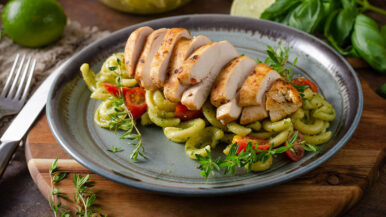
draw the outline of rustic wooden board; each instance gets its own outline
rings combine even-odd
[[[368,84],[362,81],[365,102],[362,118],[358,128],[353,137],[345,147],[331,159],[313,171],[288,183],[263,190],[238,195],[209,198],[184,198],[157,194],[132,188],[113,182],[91,172],[72,159],[57,143],[50,130],[45,115],[40,119],[29,133],[26,146],[26,156],[30,173],[43,195],[48,196],[50,189],[50,182],[48,169],[53,160],[58,157],[60,170],[67,171],[71,173],[92,174],[92,180],[96,182],[95,191],[98,195],[97,202],[101,204],[102,212],[112,217],[117,216],[210,216],[311,216],[336,216],[350,209],[361,197],[366,190],[377,177],[379,166],[384,156],[386,136],[386,103],[369,88]],[[70,174],[69,178],[61,182],[58,186],[60,190],[71,197],[74,190]],[[71,203],[67,203],[71,208]]]

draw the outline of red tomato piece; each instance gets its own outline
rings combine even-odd
[[[189,110],[187,107],[180,103],[178,103],[178,105],[176,107],[176,116],[182,120],[183,121],[185,121],[197,118],[202,117],[202,113],[201,110]]]
[[[108,83],[102,83],[102,84],[106,90],[106,91],[110,93],[116,97],[120,97],[119,96],[121,92],[121,96],[125,96],[127,91],[128,91],[129,88],[125,87],[118,87]]]
[[[297,139],[292,147],[294,151],[291,151],[290,149],[285,152],[287,156],[288,157],[293,161],[297,162],[298,161],[303,158],[304,154],[305,154],[305,150],[301,144],[302,141],[304,141],[304,139],[301,133],[299,131],[298,134],[298,139]],[[292,137],[294,134],[293,132]]]
[[[260,150],[265,150],[269,149],[270,145],[268,141],[251,136],[239,136],[237,135],[233,137],[233,139],[232,144],[236,143],[238,144],[238,148],[237,153],[238,154],[242,151],[246,151],[246,148],[249,142],[251,142],[254,149],[256,148]]]
[[[309,86],[312,91],[316,93],[318,92],[318,87],[310,80],[303,77],[301,77],[293,79],[293,84],[296,85],[305,85]]]
[[[141,115],[145,113],[147,109],[147,105],[145,101],[145,90],[142,88],[138,87],[135,87],[131,88],[126,88],[128,89],[125,94],[125,103],[127,107],[130,111],[133,117],[136,118],[140,117]]]

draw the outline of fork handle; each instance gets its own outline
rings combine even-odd
[[[21,141],[8,141],[6,142],[2,142],[0,145],[0,179],[3,174],[6,168],[7,167],[12,155],[16,151],[18,144]]]

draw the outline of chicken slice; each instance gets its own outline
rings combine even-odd
[[[185,59],[195,50],[202,46],[211,42],[211,41],[207,36],[199,35],[190,40],[186,39],[180,39],[175,46],[170,60],[169,69],[169,77],[166,82],[164,86],[164,94],[165,98],[172,102],[180,102],[183,92],[191,85],[183,85],[179,82],[178,77],[178,69],[182,64]]]
[[[271,121],[278,121],[291,114],[297,111],[302,105],[302,99],[299,93],[296,88],[292,85],[287,83],[281,79],[274,82],[271,88],[268,92],[266,96],[267,100],[266,101],[266,108],[269,114]]]
[[[143,50],[139,59],[136,67],[135,78],[140,85],[146,89],[154,90],[158,88],[152,83],[152,81],[150,75],[150,68],[152,60],[154,56],[158,50],[161,45],[161,43],[168,29],[164,28],[162,28],[152,32],[148,37],[146,41],[145,46]]]
[[[175,46],[179,39],[184,38],[190,39],[191,36],[188,30],[183,28],[173,28],[168,30],[162,42],[160,47],[154,57],[151,63],[150,72],[150,76],[152,80],[153,84],[159,88],[163,87],[168,74],[167,68],[169,64],[170,57],[172,53]]]
[[[265,105],[263,104],[256,106],[251,106],[243,107],[242,113],[240,119],[240,124],[244,125],[247,124],[264,119],[264,118],[268,117],[268,114],[265,108]]]
[[[124,51],[124,58],[126,69],[127,72],[129,77],[134,77],[135,75],[135,68],[139,57],[144,47],[145,41],[146,43],[146,39],[154,30],[148,26],[144,26],[137,29],[133,32],[130,35],[126,43]]]
[[[212,68],[215,64],[220,55],[219,48],[219,44],[216,42],[212,42],[201,47],[195,51],[185,60],[181,66],[178,71],[178,78],[181,84],[186,85],[192,84],[196,84],[200,82],[205,78],[207,78]]]
[[[216,59],[215,63],[211,69],[209,70],[209,74],[203,81],[199,83],[194,85],[186,90],[183,94],[181,102],[187,107],[191,110],[199,110],[208,98],[211,89],[218,75],[223,67],[230,61],[238,56],[239,56],[237,51],[233,45],[227,41],[216,42],[216,47],[218,45],[219,55]],[[207,59],[208,62],[212,60]]]
[[[235,98],[236,92],[239,90],[249,74],[251,73],[256,66],[256,61],[251,58],[247,56],[240,56],[231,61],[220,73],[216,80],[214,87],[211,92],[211,102],[214,106],[218,107],[223,104],[228,102]]]
[[[218,107],[216,113],[216,117],[223,125],[227,124],[233,121],[238,119],[242,111],[242,107],[238,106],[239,97],[239,93],[237,93],[237,95],[230,101]]]
[[[281,78],[279,74],[270,67],[261,63],[256,66],[254,70],[247,78],[240,90],[240,97],[239,106],[248,106],[259,105],[263,104],[265,94],[271,87],[274,81]]]

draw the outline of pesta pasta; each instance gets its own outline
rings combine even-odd
[[[236,122],[232,122],[226,125],[228,129],[228,131],[229,131],[237,135],[245,136],[252,132],[252,129],[247,127],[242,126],[242,125],[236,123]]]
[[[196,154],[206,157],[207,155],[207,151],[210,151],[212,147],[213,148],[214,148],[224,135],[223,131],[221,129],[214,127],[205,127],[200,133],[195,136],[189,138],[185,144],[185,152],[188,157],[192,159],[197,159]]]
[[[291,124],[291,119],[289,118],[287,118],[280,121],[274,122],[268,121],[270,120],[265,120],[263,123],[263,128],[268,132],[279,132],[289,128]]]
[[[166,137],[170,140],[174,142],[181,143],[185,142],[190,138],[199,136],[200,132],[205,128],[205,122],[202,118],[199,118],[191,120],[182,123],[175,127],[165,127],[164,129],[164,133]]]
[[[223,125],[216,117],[216,113],[215,108],[213,105],[212,106],[208,100],[203,106],[202,110],[203,114],[206,119],[210,124],[223,130],[223,131],[227,131],[227,129],[226,125]]]

